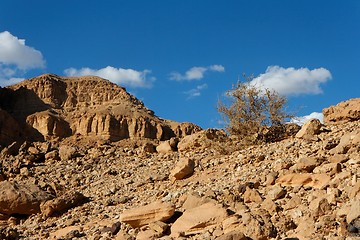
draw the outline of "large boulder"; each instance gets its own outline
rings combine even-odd
[[[0,213],[7,215],[16,214],[21,214],[28,215],[38,213],[40,212],[40,204],[52,198],[53,196],[42,190],[36,185],[28,183],[26,184],[21,184],[16,182],[4,181],[0,183]]]

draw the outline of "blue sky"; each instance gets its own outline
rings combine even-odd
[[[0,0],[0,85],[3,86],[44,73],[54,73],[61,76],[94,74],[101,76],[123,86],[142,101],[160,117],[173,120],[194,122],[204,128],[219,127],[220,116],[216,110],[217,101],[237,80],[244,72],[248,75],[254,74],[256,81],[276,90],[288,97],[290,110],[297,111],[297,116],[305,116],[346,99],[359,97],[360,81],[360,0],[339,1],[331,0],[251,0],[157,0],[99,1],[69,0],[59,1],[37,0],[32,1]]]

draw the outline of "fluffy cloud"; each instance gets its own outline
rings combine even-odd
[[[318,112],[314,112],[310,114],[305,116],[297,117],[295,117],[289,121],[292,123],[295,123],[299,125],[303,125],[307,120],[314,118],[319,119],[323,124],[323,119],[324,117],[322,113]]]
[[[277,66],[271,66],[267,68],[266,72],[260,75],[252,80],[251,84],[258,86],[262,88],[272,89],[283,95],[289,95],[312,94],[319,94],[323,92],[320,85],[326,82],[332,78],[330,71],[324,68],[319,68],[311,70],[307,68],[302,68],[296,69],[291,67],[289,68],[285,68]]]
[[[41,68],[45,67],[45,62],[42,55],[40,51],[26,45],[24,39],[20,39],[10,33],[10,32],[6,31],[4,32],[0,32],[0,63],[3,65],[14,65],[21,70],[25,70],[37,68]]]
[[[198,85],[197,87],[183,93],[185,94],[189,97],[186,98],[189,99],[200,96],[201,95],[201,91],[207,88],[209,86],[206,84],[201,84],[203,85]]]
[[[10,33],[10,32],[6,31],[4,32],[0,32],[0,86],[6,86],[17,83],[25,79],[21,77],[27,70],[45,67],[45,61],[40,51],[26,45],[24,39],[20,39]]]
[[[178,72],[172,72],[170,75],[170,79],[172,80],[181,81],[185,80],[189,81],[194,80],[199,80],[203,78],[205,73],[208,71],[219,72],[224,72],[225,70],[225,68],[221,65],[210,65],[212,66],[204,67],[193,67],[184,73],[186,74],[181,74]]]
[[[119,85],[123,86],[134,87],[151,87],[153,82],[156,78],[146,76],[152,72],[150,70],[138,71],[131,69],[115,68],[111,66],[107,66],[107,67],[100,69],[83,68],[79,69],[71,68],[67,69],[64,71],[67,76],[79,76],[92,75],[101,77]]]

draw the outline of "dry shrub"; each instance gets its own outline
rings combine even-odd
[[[223,116],[226,123],[225,129],[231,134],[236,135],[241,138],[244,142],[251,144],[254,143],[274,141],[279,140],[285,131],[284,124],[286,120],[292,117],[285,109],[288,100],[273,90],[261,88],[259,86],[251,84],[253,76],[249,77],[244,76],[246,81],[242,82],[238,81],[236,85],[230,90],[226,91],[226,97],[227,103],[220,99],[218,103],[217,109]]]

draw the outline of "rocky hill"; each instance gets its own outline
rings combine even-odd
[[[20,138],[39,141],[74,136],[89,136],[93,138],[115,141],[130,138],[146,138],[164,140],[174,137],[181,137],[200,130],[198,126],[188,123],[178,123],[161,119],[153,114],[154,112],[146,108],[143,103],[125,91],[126,90],[107,80],[92,76],[66,78],[50,74],[46,74],[22,82],[0,90],[0,144],[8,144]]]
[[[118,141],[99,140],[110,136],[95,131],[79,132],[79,121],[70,113],[85,110],[82,114],[108,114],[119,120],[120,115],[132,119],[140,112],[146,114],[157,123],[172,127],[168,122],[157,118],[135,99],[128,102],[141,107],[132,113],[116,109],[118,105],[111,100],[111,108],[92,107],[93,105],[106,106],[90,93],[70,98],[69,81],[59,77],[46,75],[46,79],[53,77],[58,80],[45,80],[62,86],[68,93],[67,97],[55,97],[55,93],[27,82],[2,90],[2,97],[32,88],[41,101],[26,102],[30,108],[22,109],[16,98],[1,107],[1,135],[4,139],[10,134],[24,134],[14,125],[36,119],[43,102],[47,108],[42,110],[45,115],[50,113],[68,124],[74,136],[53,139],[54,131],[47,135],[40,129],[40,125],[30,125],[41,133],[45,141],[29,141],[12,143],[1,150],[0,195],[0,239],[178,239],[215,239],[219,240],[236,239],[343,239],[354,240],[360,237],[360,99],[353,99],[325,109],[325,125],[314,119],[305,123],[297,134],[277,142],[251,146],[242,146],[237,138],[215,129],[196,131],[192,134],[168,139],[132,137],[133,135]],[[110,96],[132,98],[119,88],[108,83],[116,89]],[[105,93],[100,99],[106,101]],[[94,99],[86,102],[80,99]]]

